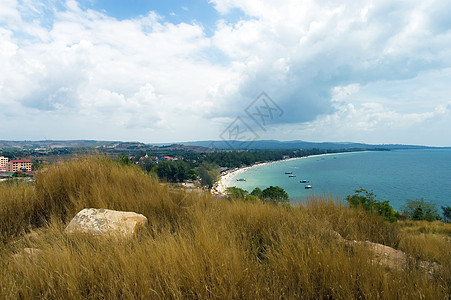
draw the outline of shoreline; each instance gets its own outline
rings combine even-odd
[[[361,152],[367,152],[365,151],[354,151],[352,152],[345,152],[329,153],[310,155],[311,156],[296,157],[279,160],[273,161],[268,162],[256,163],[252,165],[238,168],[234,168],[227,171],[223,174],[219,175],[219,179],[214,185],[211,190],[212,195],[224,195],[227,188],[231,186],[232,180],[235,176],[244,172],[252,168],[259,166],[263,166],[275,163],[307,158],[341,154]]]

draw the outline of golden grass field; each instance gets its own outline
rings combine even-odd
[[[328,199],[313,199],[308,203],[295,207],[282,207],[269,204],[215,199],[206,192],[188,192],[172,189],[133,166],[124,166],[107,158],[97,157],[80,157],[60,165],[54,165],[38,174],[35,183],[0,183],[0,299],[347,299],[449,299],[451,294],[451,224],[406,221],[391,223],[360,210],[352,209]],[[146,216],[150,222],[134,239],[120,240],[82,235],[67,236],[64,227],[79,210],[89,207],[138,212]],[[346,239],[377,242],[402,250],[414,258],[439,263],[442,270],[431,278],[414,263],[403,271],[391,269],[373,262],[367,249],[359,246],[349,248],[336,240],[334,230]],[[35,256],[19,255],[24,248],[41,249]]]

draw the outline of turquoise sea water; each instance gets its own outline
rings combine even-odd
[[[251,191],[256,187],[264,188],[274,184],[285,189],[288,193],[292,202],[305,201],[310,196],[332,196],[336,199],[344,200],[347,195],[353,194],[356,189],[363,188],[374,192],[377,200],[389,200],[394,209],[398,209],[408,201],[423,198],[427,201],[437,204],[440,211],[440,205],[451,205],[451,150],[398,150],[394,151],[359,152],[310,157],[294,160],[275,162],[267,165],[254,167],[236,176],[232,180],[231,185]],[[309,180],[313,188],[308,190],[304,188],[306,184],[298,182],[303,179]],[[284,172],[292,172],[296,177],[290,178]],[[236,181],[237,178],[245,178],[247,181]]]

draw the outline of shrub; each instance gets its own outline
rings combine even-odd
[[[275,204],[279,204],[288,203],[289,201],[289,197],[285,190],[277,186],[270,186],[262,191],[262,193],[261,200],[265,202],[270,202]]]
[[[262,190],[260,188],[256,187],[250,194],[258,198],[262,198]]]
[[[443,220],[446,222],[451,222],[451,206],[441,206],[443,214]]]
[[[346,198],[350,207],[356,208],[361,206],[364,210],[377,213],[379,215],[384,217],[387,221],[393,222],[397,220],[400,215],[389,205],[389,201],[380,201],[376,200],[373,192],[370,192],[364,189],[356,190],[354,195],[348,195]]]
[[[249,194],[250,195],[246,195],[244,199],[245,201],[250,202],[258,202],[260,201],[259,198],[256,197],[256,196]]]
[[[217,179],[219,175],[218,167],[217,165],[212,163],[203,162],[199,165],[198,170],[198,174],[201,180],[201,184],[210,188],[213,186]]]
[[[435,204],[428,202],[422,198],[418,200],[409,200],[406,205],[402,209],[403,213],[408,219],[417,220],[422,220],[431,221],[440,220],[441,218],[435,205]]]
[[[235,199],[240,199],[244,200],[248,193],[246,190],[236,187],[229,187],[226,189],[226,193],[230,198]]]

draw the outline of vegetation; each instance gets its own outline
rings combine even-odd
[[[243,151],[223,151],[207,153],[199,157],[198,160],[209,162],[221,166],[230,168],[239,167],[245,165],[249,166],[258,162],[273,161],[281,160],[285,157],[302,157],[306,156],[337,152],[337,151],[314,149],[307,149],[303,150],[265,150]]]
[[[241,188],[235,187],[228,187],[226,190],[226,194],[232,199],[237,199],[244,200],[249,193],[245,190]]]
[[[123,153],[121,153],[117,155],[117,159],[121,164],[126,165],[131,165],[133,162],[126,154],[122,152]]]
[[[436,206],[432,203],[428,202],[423,199],[417,200],[411,200],[407,201],[407,203],[402,209],[403,214],[409,219],[414,220],[422,220],[431,221],[440,220],[441,218],[439,214]]]
[[[262,202],[232,201],[217,199],[201,191],[189,192],[170,189],[134,165],[125,165],[107,158],[82,158],[59,165],[53,165],[38,175],[35,183],[21,184],[0,184],[0,299],[179,299],[183,298],[258,299],[289,298],[326,299],[448,299],[451,294],[451,260],[449,235],[451,224],[439,222],[410,221],[395,223],[388,222],[378,215],[362,209],[351,209],[329,199],[314,199],[302,206],[290,208]],[[87,207],[104,208],[142,213],[150,220],[147,226],[135,239],[121,241],[83,235],[67,236],[64,231],[65,226],[78,211]],[[363,245],[351,247],[339,242],[335,233],[339,233],[345,239],[377,242],[403,250],[416,259],[429,259],[442,265],[441,271],[432,277],[422,271],[415,261],[403,271],[387,268],[374,262],[373,257]],[[38,255],[29,257],[20,253],[26,247],[41,249]]]
[[[443,216],[443,220],[446,222],[451,222],[451,206],[442,206],[441,209],[442,207]]]
[[[226,190],[226,194],[232,199],[245,200],[243,201],[255,202],[260,201],[268,203],[277,204],[289,204],[289,197],[285,190],[277,186],[271,186],[262,190],[258,187],[253,190],[251,194],[247,191],[243,189],[236,187],[228,187]]]
[[[283,204],[288,204],[289,200],[289,197],[287,193],[281,188],[277,186],[271,186],[269,187],[264,189],[262,192],[261,198],[263,202],[268,202],[276,204],[280,203]]]
[[[262,190],[260,188],[256,187],[251,193],[251,195],[252,195],[258,198],[262,198]]]
[[[196,179],[195,173],[190,172],[189,164],[181,160],[174,161],[170,161],[164,160],[159,163],[156,170],[159,177],[171,182],[182,182],[188,179]]]
[[[364,189],[356,190],[354,195],[347,195],[346,199],[350,207],[355,208],[361,208],[372,213],[376,213],[391,222],[395,222],[398,219],[399,215],[389,204],[389,201],[380,201],[376,200],[373,192],[370,192]]]
[[[219,175],[218,166],[213,163],[203,162],[199,165],[198,172],[198,174],[201,180],[201,184],[210,188],[213,186],[217,179]]]

